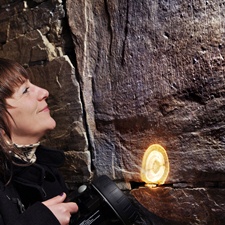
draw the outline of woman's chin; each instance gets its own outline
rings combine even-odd
[[[49,130],[53,130],[56,126],[56,121],[52,118],[51,117],[52,120],[50,124],[48,125],[50,125],[49,128],[50,126]]]
[[[49,118],[49,119],[45,121],[45,129],[46,131],[50,131],[54,129],[56,127],[56,123],[54,119],[53,118]]]

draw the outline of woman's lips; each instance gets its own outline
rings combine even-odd
[[[49,112],[50,111],[47,105],[46,107],[45,107],[38,112]]]

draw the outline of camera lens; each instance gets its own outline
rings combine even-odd
[[[93,181],[92,185],[98,192],[102,197],[108,204],[110,207],[115,213],[120,220],[124,225],[130,225],[136,220],[138,216],[136,210],[128,198],[117,186],[110,178],[105,175],[104,175]]]
[[[75,201],[78,205],[79,211],[71,216],[70,225],[131,225],[137,218],[137,214],[135,209],[128,198],[117,186],[110,178],[105,175],[103,175],[94,180],[90,185],[81,185],[78,189],[76,193],[70,193],[73,198],[69,198],[70,201]]]

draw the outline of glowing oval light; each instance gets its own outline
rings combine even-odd
[[[165,150],[161,145],[157,144],[152,144],[154,145],[150,145],[144,154],[142,162],[142,164],[141,179],[147,184],[163,184],[165,181],[168,175],[169,171],[169,162],[167,154]]]

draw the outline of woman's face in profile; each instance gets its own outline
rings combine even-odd
[[[38,142],[45,133],[47,131],[55,128],[56,124],[54,120],[50,115],[50,111],[46,102],[46,98],[50,95],[48,91],[33,84],[27,79],[22,85],[17,88],[14,93],[11,97],[6,99],[7,109],[10,114],[12,118],[9,117],[10,125],[11,138],[14,143],[24,145],[28,144],[32,144]]]

